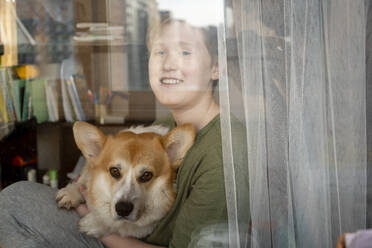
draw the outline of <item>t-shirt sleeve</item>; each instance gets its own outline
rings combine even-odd
[[[227,214],[226,211],[226,203],[223,172],[222,164],[213,165],[213,168],[206,166],[207,169],[196,175],[196,178],[190,191],[187,199],[182,206],[178,215],[172,237],[169,247],[175,247],[179,248],[184,247],[194,247],[205,246],[207,247],[216,246],[209,242],[215,243],[221,239],[217,233],[226,229]]]

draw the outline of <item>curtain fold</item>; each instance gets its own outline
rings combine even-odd
[[[366,124],[366,13],[364,0],[278,0],[256,0],[234,1],[226,1],[225,14],[225,26],[220,28],[219,34],[221,123],[227,199],[228,203],[230,247],[334,247],[340,234],[366,228],[366,175],[367,165]],[[236,117],[245,128],[242,141],[234,136],[236,125],[232,124]],[[243,147],[247,152],[234,154]],[[250,209],[243,208],[248,200]],[[243,154],[246,158],[237,157]]]

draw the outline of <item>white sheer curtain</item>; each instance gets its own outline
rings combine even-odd
[[[225,2],[225,25],[219,28],[219,44],[221,123],[229,222],[229,247],[335,247],[337,237],[345,232],[366,228],[366,172],[367,168],[366,121],[366,0],[231,0]],[[243,143],[236,139],[233,121],[235,115],[246,128],[246,138]],[[236,157],[246,153],[235,153],[245,146],[247,157],[243,160]]]

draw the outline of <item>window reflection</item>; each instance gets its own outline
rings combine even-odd
[[[4,97],[4,103],[12,101],[13,107],[0,105],[0,135],[3,147],[11,149],[8,137],[16,131],[31,126],[30,138],[33,142],[28,142],[33,157],[39,156],[38,166],[45,169],[49,163],[58,168],[62,168],[61,175],[70,170],[65,164],[74,165],[76,156],[66,157],[69,161],[63,161],[61,151],[48,152],[40,154],[44,151],[52,150],[52,146],[71,146],[65,144],[73,144],[71,137],[66,132],[72,127],[68,124],[81,119],[106,126],[130,123],[150,123],[160,116],[168,114],[168,110],[163,107],[156,101],[149,84],[148,65],[147,34],[151,25],[162,20],[170,18],[184,21],[196,27],[216,27],[222,22],[222,1],[208,0],[198,1],[194,0],[182,1],[158,0],[24,0],[15,1],[0,0],[0,44],[4,44],[6,56],[1,56],[0,65],[0,85],[5,79],[7,86],[19,86],[19,95],[15,97],[9,91]],[[0,154],[9,154],[0,158],[0,164],[6,167],[10,166],[14,154],[5,149]],[[12,178],[12,173],[6,173],[5,185],[20,178]],[[78,104],[72,100],[75,88]],[[23,138],[15,137],[21,143]],[[26,152],[20,150],[21,155]]]
[[[18,53],[18,64],[58,63],[72,55],[73,51],[71,44],[71,38],[74,33],[74,27],[73,4],[72,0],[63,1],[43,1],[27,0],[25,1],[18,1],[16,5],[17,21]]]

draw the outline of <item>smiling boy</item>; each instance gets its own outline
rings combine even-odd
[[[210,230],[219,225],[226,223],[226,205],[222,158],[221,133],[219,119],[219,107],[213,96],[213,88],[219,76],[217,60],[217,37],[210,36],[206,30],[194,27],[184,22],[168,20],[163,23],[161,29],[149,44],[150,55],[149,66],[150,83],[154,93],[159,102],[169,108],[172,114],[167,120],[157,122],[172,127],[186,123],[192,123],[198,132],[195,143],[189,151],[180,167],[177,179],[177,199],[173,209],[166,217],[147,241],[173,247],[181,247],[194,246],[206,238],[201,235],[206,230]]]
[[[150,84],[159,102],[170,109],[172,115],[154,123],[172,128],[185,123],[192,123],[197,131],[195,142],[184,158],[179,168],[176,183],[177,196],[175,203],[170,211],[150,236],[143,240],[124,238],[114,234],[103,237],[99,240],[82,234],[77,231],[78,216],[72,211],[58,210],[54,197],[55,193],[52,189],[39,184],[25,183],[16,183],[3,190],[0,195],[0,243],[4,248],[11,247],[88,247],[150,247],[166,246],[171,247],[196,247],[202,245],[209,247],[217,246],[221,247],[227,245],[227,240],[215,235],[221,226],[226,228],[227,214],[223,170],[221,136],[219,113],[219,107],[213,97],[213,88],[218,77],[217,52],[217,37],[209,34],[206,30],[194,27],[182,21],[166,20],[150,32],[148,46],[150,54],[149,65]],[[85,205],[80,205],[76,210],[81,217],[86,214],[88,210]],[[227,234],[226,229],[222,233]]]
[[[161,104],[169,108],[172,114],[154,123],[167,126],[171,128],[186,123],[192,123],[197,130],[197,134],[195,142],[181,163],[176,182],[177,196],[174,206],[149,237],[145,238],[146,244],[136,240],[136,246],[132,242],[130,247],[153,247],[149,244],[171,247],[196,247],[202,243],[211,247],[215,245],[221,247],[227,245],[227,241],[213,234],[222,227],[226,227],[227,217],[222,158],[221,132],[219,118],[219,107],[213,96],[213,88],[219,75],[217,60],[217,37],[212,35],[203,29],[194,27],[182,21],[167,19],[149,32],[148,47],[150,55],[149,62],[149,75],[151,87],[156,97]],[[107,247],[129,247],[128,239],[123,239],[115,235],[101,239]]]

